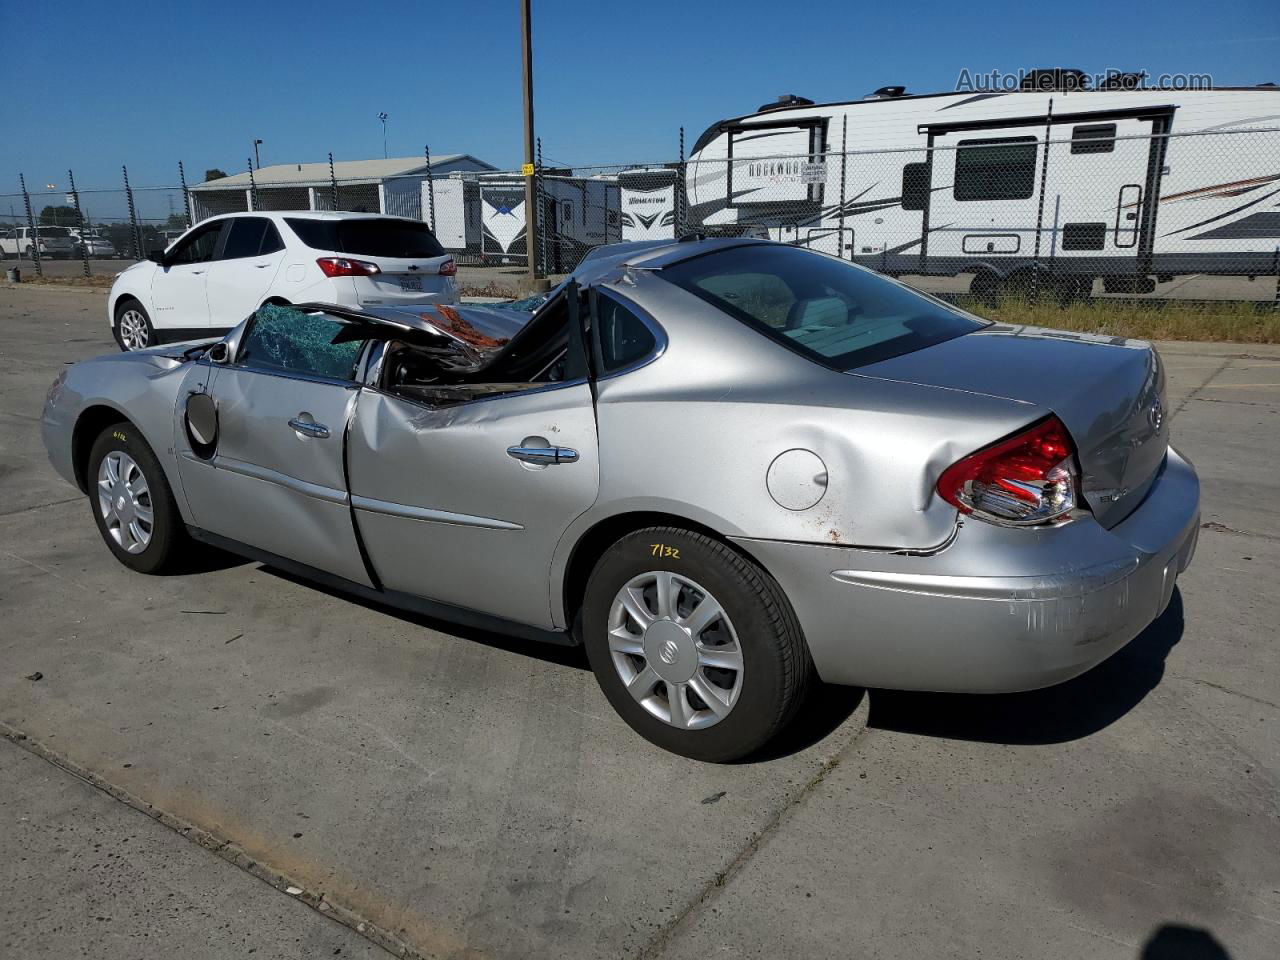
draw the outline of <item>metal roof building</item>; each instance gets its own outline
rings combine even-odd
[[[421,184],[428,176],[440,177],[456,171],[489,172],[497,168],[469,154],[434,155],[429,166],[423,156],[334,162],[331,176],[329,162],[279,164],[245,172],[190,187],[193,219],[199,221],[218,214],[256,210],[360,210],[422,219]]]

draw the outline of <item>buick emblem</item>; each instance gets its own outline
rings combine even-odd
[[[669,639],[663,645],[659,653],[660,658],[665,664],[672,665],[677,661],[679,654],[679,648],[675,641]]]
[[[1162,404],[1160,398],[1157,396],[1149,409],[1147,414],[1149,422],[1155,432],[1159,432],[1162,426],[1164,413]]]

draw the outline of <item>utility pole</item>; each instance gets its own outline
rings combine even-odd
[[[531,36],[531,0],[520,0],[522,21],[522,53],[525,151],[522,172],[525,184],[526,246],[528,269],[528,284],[531,293],[549,289],[549,284],[539,276],[538,263],[538,223],[541,212],[536,208],[535,171],[535,145],[532,74],[533,70]]]

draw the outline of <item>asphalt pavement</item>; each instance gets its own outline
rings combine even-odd
[[[1280,348],[1225,344],[1162,344],[1171,379],[1172,437],[1201,471],[1204,513],[1198,553],[1165,616],[1111,660],[1068,684],[1034,693],[989,698],[826,689],[793,737],[766,758],[727,767],[670,756],[635,736],[610,710],[578,652],[465,630],[354,601],[257,564],[219,556],[184,576],[140,577],[114,562],[99,540],[84,497],[51,472],[39,439],[38,418],[47,386],[64,364],[112,349],[99,291],[0,286],[0,724],[0,928],[0,953],[17,957],[112,956],[159,957],[376,955],[378,950],[433,957],[656,957],[1098,958],[1274,960],[1280,953],[1280,593],[1275,572],[1280,562]]]

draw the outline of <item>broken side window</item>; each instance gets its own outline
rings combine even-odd
[[[343,380],[352,380],[364,341],[344,339],[340,336],[349,326],[326,314],[268,303],[258,310],[250,322],[239,349],[236,363],[270,371],[292,372]]]
[[[582,337],[571,337],[572,323],[567,297],[563,294],[537,312],[536,319],[519,331],[496,357],[479,370],[463,372],[449,370],[440,363],[438,347],[428,344],[417,344],[407,339],[388,342],[378,385],[387,392],[434,406],[462,403],[482,397],[519,392],[552,384],[583,380],[586,375],[586,360]],[[585,296],[580,301],[580,317],[586,315]]]

